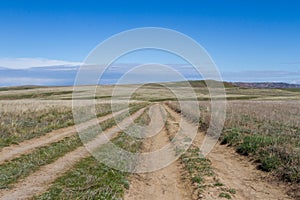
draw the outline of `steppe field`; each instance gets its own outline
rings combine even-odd
[[[81,86],[77,91],[76,98],[72,99],[73,87],[37,87],[31,86],[0,88],[0,199],[103,199],[148,200],[247,199],[274,200],[300,199],[300,89],[256,89],[242,88],[226,83],[226,120],[218,142],[207,156],[201,156],[199,149],[205,137],[210,124],[211,112],[210,96],[203,81],[191,81],[190,83],[197,96],[197,101],[201,114],[199,119],[195,120],[193,106],[183,111],[171,88],[181,91],[182,97],[188,91],[183,83],[151,84],[139,85],[129,98],[125,95],[127,90],[137,85],[123,85],[118,88],[125,93],[118,93],[112,111],[111,102],[114,86],[98,86],[94,97],[89,94],[89,86]],[[189,134],[187,130],[181,130],[180,123],[184,123],[191,128],[197,130],[197,134],[186,151],[175,147],[171,153],[179,158],[161,169],[143,173],[132,173],[112,168],[97,160],[85,146],[90,146],[89,150],[102,148],[109,158],[111,152],[104,139],[104,135],[117,146],[132,153],[154,152],[170,143],[177,143],[173,140],[178,131],[184,136]],[[80,123],[75,123],[72,108],[72,100],[78,102],[82,111],[90,107],[91,98],[94,103],[95,118],[81,118]],[[143,167],[143,159],[133,159],[132,171]],[[143,138],[130,135],[127,131],[151,136]],[[131,123],[143,125],[147,128],[141,129]],[[164,157],[151,161],[158,164]],[[187,96],[186,102],[192,101]],[[101,125],[101,131],[97,128]],[[81,135],[77,134],[80,129]]]

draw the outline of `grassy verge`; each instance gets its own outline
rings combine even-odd
[[[110,168],[103,164],[99,162],[93,157],[88,157],[77,164],[74,169],[66,173],[61,177],[57,179],[49,190],[43,194],[34,198],[37,199],[101,199],[105,200],[116,199],[121,199],[124,193],[124,189],[129,187],[129,182],[127,178],[130,173],[123,172]],[[121,148],[133,152],[137,152],[143,142],[139,139],[133,138],[129,136],[125,133],[121,133],[119,136],[112,141]],[[146,112],[135,122],[142,124],[148,123],[149,121]],[[104,146],[100,148],[105,148],[105,144]]]
[[[25,140],[31,139],[45,134],[54,130],[62,128],[69,126],[74,125],[72,109],[68,107],[50,107],[40,110],[28,110],[22,111],[14,110],[10,111],[2,112],[0,116],[0,149],[4,147],[8,146],[12,144],[17,144]],[[98,104],[96,107],[97,118],[111,113],[111,109],[110,104]],[[116,111],[120,110],[124,108],[125,104],[121,104],[114,107]],[[139,107],[137,103],[130,106],[133,107]]]
[[[77,135],[52,144],[49,146],[43,147],[36,150],[32,153],[27,155],[22,156],[4,164],[0,165],[0,189],[9,188],[10,184],[14,183],[18,180],[27,176],[38,169],[42,166],[50,163],[54,161],[68,152],[73,150],[82,144],[78,136]]]
[[[29,175],[33,172],[37,170],[42,166],[53,162],[60,157],[82,145],[82,139],[77,135],[70,137],[66,138],[60,141],[47,146],[36,149],[35,151],[31,153],[12,160],[12,161],[4,163],[5,164],[0,165],[0,189],[9,188],[10,185],[16,182],[21,178],[23,178]],[[116,121],[120,121],[129,115],[121,115],[116,117],[116,119],[109,119],[100,124],[103,130],[110,128],[115,125],[116,125]],[[98,135],[99,131],[95,126],[83,131],[83,135],[95,134],[96,132]],[[145,105],[133,105],[129,110],[130,115],[135,112]]]
[[[300,132],[296,130],[296,135],[291,135],[283,134],[283,130],[277,126],[277,130],[274,130],[274,126],[271,130],[270,128],[268,133],[263,133],[255,132],[258,130],[252,129],[247,129],[239,127],[235,127],[230,129],[226,129],[221,139],[221,144],[226,144],[235,148],[237,152],[243,155],[253,157],[259,164],[258,168],[264,171],[271,172],[276,176],[282,180],[295,183],[300,183],[300,153],[299,149],[300,145]],[[274,132],[270,132],[273,128]]]
[[[219,197],[230,199],[231,199],[233,194],[235,194],[235,190],[233,188],[229,188],[218,180],[216,177],[214,172],[211,166],[211,163],[209,159],[200,156],[199,153],[199,149],[196,145],[191,145],[191,146],[180,158],[181,162],[183,163],[185,167],[188,172],[189,177],[192,182],[194,189],[195,192],[198,197],[201,197],[205,189],[209,187],[216,187],[218,192],[219,192]]]
[[[217,179],[213,170],[209,159],[205,158],[200,155],[199,147],[195,144],[195,140],[186,151],[179,157],[180,161],[183,165],[187,172],[187,176],[184,178],[191,181],[194,191],[193,195],[197,198],[203,198],[202,194],[207,187],[217,187],[219,192],[219,197],[224,198],[231,199],[233,194],[235,193],[235,190],[227,187]],[[168,112],[168,119],[170,119],[166,121],[166,127],[170,141],[172,140],[175,133],[171,131],[171,126],[169,120],[175,122],[175,118]]]
[[[256,160],[259,164],[258,168],[266,172],[270,172],[281,180],[294,183],[300,183],[300,129],[298,125],[291,120],[291,122],[282,122],[278,120],[266,119],[249,114],[240,115],[240,119],[236,122],[232,120],[225,127],[223,135],[221,138],[221,144],[226,144],[236,149],[236,151],[242,155],[248,156]],[[286,114],[284,112],[282,115],[286,118]],[[277,112],[274,108],[272,112]],[[291,112],[290,110],[285,112]]]
[[[4,95],[0,95],[0,100],[8,100],[25,99],[43,98],[49,97],[61,95],[71,94],[74,92],[72,91],[55,91],[57,92],[51,91],[53,92],[37,92],[21,94],[14,94]]]
[[[141,103],[138,104],[131,104],[129,108],[128,112],[122,113],[114,118],[111,118],[99,124],[102,130],[102,131],[117,124],[119,122],[120,122],[127,117],[132,114],[136,112],[142,108],[148,105],[148,104]],[[97,129],[100,127],[95,126],[97,127],[92,127],[80,134],[80,136],[81,140],[85,143],[90,141],[91,140],[99,134],[101,134],[101,131]]]
[[[31,110],[20,112],[15,111],[2,113],[0,120],[0,128],[1,132],[0,137],[0,148],[21,142],[25,140],[34,138],[50,131],[68,126],[73,125],[73,117],[71,109],[66,107],[60,108],[51,107],[39,111]]]
[[[299,113],[300,111],[297,102],[292,101],[288,102],[274,101],[244,101],[237,101],[233,102],[228,102],[227,109],[227,117],[225,123],[224,130],[220,139],[222,144],[226,144],[235,148],[237,152],[243,155],[251,157],[259,163],[258,168],[264,171],[269,172],[280,180],[295,183],[300,183],[300,136]],[[203,103],[200,107],[202,116],[199,123],[199,127],[205,131],[210,121],[210,107],[209,103]],[[178,104],[173,102],[171,102],[167,105],[177,112],[182,114],[189,119],[193,119],[192,112],[181,113],[182,112]]]

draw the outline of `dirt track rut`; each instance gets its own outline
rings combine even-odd
[[[288,200],[293,199],[286,195],[286,189],[283,184],[275,182],[271,182],[266,178],[267,174],[257,170],[255,165],[247,160],[247,158],[239,155],[231,148],[217,144],[208,156],[211,161],[215,173],[215,177],[228,188],[232,188],[237,192],[231,195],[232,199],[245,200]],[[191,183],[185,181],[182,176],[186,173],[181,163],[177,160],[168,166],[156,171],[146,173],[134,174],[130,177],[131,183],[129,190],[125,194],[125,200],[162,200],[184,200],[193,199]],[[46,190],[54,180],[70,169],[80,160],[90,155],[88,151],[84,147],[80,147],[69,153],[50,164],[42,167],[37,171],[24,179],[15,184],[12,190],[4,190],[0,191],[0,199],[27,199]],[[156,151],[169,143],[169,133],[166,129],[163,122],[164,115],[161,111],[161,106],[157,104],[152,106],[150,114],[153,120],[145,131],[149,138],[145,139],[142,149],[143,152],[151,152]],[[30,151],[39,146],[44,145],[68,136],[74,129],[69,128],[62,129],[57,133],[50,133],[42,137],[21,143],[17,146],[5,148],[0,153],[0,163],[4,161]],[[116,126],[107,130],[87,144],[88,149],[93,150],[106,142],[108,138],[113,138],[118,132],[131,124],[132,120],[140,116],[145,109],[141,109],[129,118],[124,119],[119,127]],[[213,186],[204,188],[201,198],[206,200],[221,199],[219,196],[221,189]],[[204,137],[203,132],[197,135],[195,143],[200,145]],[[175,122],[180,120],[180,115],[171,110],[173,118],[175,115]],[[87,122],[86,127],[92,126],[94,122]],[[141,158],[138,165],[142,166],[145,164]],[[109,115],[100,119],[103,121],[111,117]],[[209,178],[205,177],[207,185],[209,182]],[[154,164],[160,160],[153,160]],[[5,150],[10,156],[4,154]],[[8,148],[11,148],[11,153]],[[172,129],[175,127],[174,123]]]
[[[219,179],[221,183],[225,184],[226,188],[233,188],[236,192],[236,194],[232,194],[232,199],[243,200],[289,200],[293,199],[286,194],[286,188],[284,183],[275,182],[271,182],[266,173],[263,172],[256,169],[256,165],[252,163],[245,157],[238,154],[232,149],[228,147],[216,144],[211,152],[207,156],[211,163],[214,170],[216,174],[215,178]],[[221,188],[213,187],[208,187],[204,189],[204,190],[200,199],[210,200],[223,199],[218,195],[223,192]],[[200,131],[192,143],[200,147],[204,141],[205,133]],[[179,121],[180,116],[172,110],[168,109],[168,112],[174,117],[176,121]],[[206,177],[206,184],[214,183],[216,182],[210,179],[213,177]],[[197,199],[197,197],[193,197]]]
[[[80,160],[90,155],[85,147],[80,147],[75,150],[68,153],[64,156],[52,163],[42,167],[37,171],[24,179],[15,184],[12,190],[6,190],[0,191],[0,200],[24,199],[28,199],[36,195],[41,193],[46,190],[55,179],[59,177],[64,173],[69,170]],[[136,119],[144,112],[145,108],[138,111],[118,124],[118,126],[113,127],[105,131],[90,142],[86,144],[89,150],[93,150],[97,148],[101,145],[105,143],[109,139],[115,137],[120,130],[127,128],[131,124],[132,120]]]
[[[40,137],[34,138],[30,140],[27,140],[18,144],[19,145],[13,145],[3,148],[0,152],[0,164],[4,163],[3,162],[11,160],[21,155],[26,154],[31,152],[36,148],[44,146],[63,139],[64,138],[68,137],[77,133],[77,129],[81,131],[104,121],[107,120],[113,116],[112,114],[108,115],[79,124],[77,127],[73,126],[68,127],[52,131]],[[114,113],[114,115],[119,115],[120,114],[126,110],[127,109]]]
[[[189,185],[185,184],[182,180],[182,176],[183,170],[182,166],[179,161],[176,161],[166,167],[156,171],[146,173],[136,174],[132,175],[131,180],[131,184],[129,189],[126,193],[124,199],[127,200],[163,200],[187,200],[191,199],[191,190],[189,189]],[[145,139],[144,143],[142,148],[143,152],[152,152],[157,150],[161,148],[170,142],[163,122],[163,117],[159,105],[155,105],[153,112],[153,122],[146,131],[151,137]],[[139,165],[144,165],[143,160],[140,160]],[[160,130],[156,135],[152,132]],[[158,161],[153,160],[153,163]]]
[[[283,183],[279,183],[268,181],[267,174],[256,169],[256,166],[250,162],[244,157],[236,153],[233,149],[217,144],[207,157],[212,161],[212,166],[221,182],[227,186],[236,190],[236,194],[234,195],[233,199],[244,200],[288,200],[293,199],[285,194],[286,192]],[[215,194],[209,190],[205,192],[206,199],[215,199],[216,194]]]

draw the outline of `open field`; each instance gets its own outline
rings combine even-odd
[[[145,100],[150,101],[177,100],[172,92],[172,90],[176,90],[181,91],[182,94],[186,94],[188,99],[189,95],[186,89],[188,87],[192,87],[200,101],[204,101],[210,98],[209,92],[203,81],[191,81],[189,82],[169,83],[137,85],[118,85],[118,95],[114,96],[115,87],[110,85],[106,85],[99,87],[81,86],[76,89],[77,94],[76,97],[83,100],[94,98],[102,102],[106,100],[110,100],[112,96],[120,101],[128,99],[127,95],[129,90],[133,88],[137,88],[134,93],[130,96],[130,100],[141,101]],[[73,87],[29,87],[25,89],[15,87],[2,88],[3,91],[0,90],[0,100],[24,100],[28,99],[57,100],[72,100]],[[225,85],[226,95],[228,100],[245,100],[249,99],[258,100],[300,100],[299,93],[300,95],[300,89],[266,89],[244,88],[237,87],[227,83]],[[89,91],[92,89],[96,89],[96,93]],[[59,102],[63,103],[64,101]]]
[[[260,168],[265,171],[272,171],[280,177],[281,179],[293,182],[300,182],[300,175],[299,171],[300,167],[300,153],[299,149],[300,145],[300,126],[299,122],[300,110],[298,101],[230,101],[227,105],[227,114],[223,134],[221,138],[221,144],[227,144],[236,148],[237,152],[243,155],[250,156],[257,160],[260,164]],[[209,123],[210,114],[209,109],[209,104],[201,101],[200,106],[203,111],[203,116],[201,121],[207,126]],[[179,107],[176,104],[172,107]]]
[[[193,107],[182,111],[172,90],[180,91],[186,102],[191,100],[184,83],[148,84],[141,86],[128,98],[127,93],[137,85],[122,85],[116,98],[113,117],[109,100],[113,96],[113,86],[98,87],[95,94],[95,107],[97,119],[83,118],[79,126],[75,127],[72,110],[72,87],[31,87],[1,88],[0,93],[0,199],[152,199],[296,199],[300,199],[300,91],[288,89],[247,89],[225,84],[227,96],[227,107],[225,124],[219,141],[207,157],[200,157],[199,148],[203,142],[211,118],[210,96],[203,82],[192,81],[191,84],[199,101],[201,116],[199,120],[195,120]],[[137,153],[153,152],[162,148],[168,144],[172,144],[169,153],[170,158],[177,158],[171,164],[160,169],[144,173],[130,173],[111,168],[100,162],[89,153],[99,148],[108,157],[112,157],[112,151],[106,140],[107,136],[115,145],[130,152]],[[131,162],[130,169],[137,171],[147,168],[150,164],[158,165],[169,159],[162,156],[154,160],[146,160],[142,157],[128,157]],[[83,110],[89,108],[91,102],[90,87],[81,86],[77,97]],[[174,138],[179,130],[179,141],[190,142],[189,133],[195,129],[198,133],[183,155]],[[132,125],[133,120],[137,125],[147,125],[142,129]],[[133,137],[135,134],[149,137],[143,138]],[[102,132],[97,129],[97,124],[101,124]],[[185,123],[187,128],[180,127],[181,123]],[[81,130],[81,134],[77,135],[77,130]],[[129,136],[126,131],[134,134]]]

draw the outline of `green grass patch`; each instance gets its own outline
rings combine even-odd
[[[280,90],[292,92],[296,92],[300,93],[300,88],[284,88],[280,89]]]
[[[277,169],[280,164],[280,160],[279,159],[276,155],[277,154],[271,154],[270,152],[266,152],[264,153],[260,153],[263,155],[260,155],[259,160],[261,164],[259,167],[261,170],[269,172],[273,170]]]
[[[42,110],[34,111],[36,110],[29,110],[21,112],[7,112],[1,113],[0,120],[0,149],[13,144],[17,144],[25,140],[27,140],[44,135],[46,133],[62,128],[74,125],[72,109],[68,107],[50,107]],[[96,110],[96,116],[101,117],[112,113],[110,104],[99,104],[95,106]],[[134,112],[139,109],[146,106],[148,104],[129,104],[130,112]],[[119,104],[114,106],[115,112],[125,108],[126,104]],[[82,117],[82,122],[89,120],[88,118],[84,119]]]
[[[17,90],[26,90],[31,89],[44,88],[48,88],[45,86],[34,86],[28,85],[26,86],[18,86],[4,87],[0,87],[0,91],[4,91]]]
[[[121,114],[113,118],[108,119],[101,123],[100,124],[101,130],[97,129],[100,127],[96,126],[92,127],[88,129],[81,133],[80,132],[80,137],[84,144],[90,141],[98,135],[102,133],[102,131],[103,131],[111,127],[116,125],[124,119],[130,115],[136,112],[142,108],[143,108],[148,104],[133,104],[131,105],[130,106],[128,112],[121,113]]]
[[[292,128],[285,125],[280,125],[276,123],[271,124],[274,126],[269,126],[260,122],[261,121],[251,122],[251,123],[255,123],[258,127],[251,130],[246,131],[241,128],[236,128],[226,129],[223,136],[221,138],[221,144],[226,144],[235,148],[237,152],[241,154],[246,156],[250,156],[257,160],[259,164],[258,169],[268,172],[271,172],[280,179],[286,181],[296,183],[300,183],[300,151],[298,146],[300,139],[297,135],[299,131],[294,127]],[[283,134],[287,132],[292,134]],[[262,134],[267,133],[269,134]]]
[[[221,142],[221,144],[228,144],[230,146],[234,145],[240,142],[241,140],[241,136],[239,130],[235,129],[231,129],[226,131],[228,132],[228,133],[224,135],[223,136]]]
[[[242,142],[237,146],[237,152],[243,155],[257,154],[262,147],[274,145],[276,141],[276,138],[270,136],[258,135],[247,135],[242,138]]]
[[[61,177],[56,180],[48,191],[40,195],[35,197],[35,199],[90,199],[109,200],[113,200],[122,199],[125,189],[128,189],[130,184],[128,178],[129,173],[110,168],[96,160],[94,157],[89,157],[79,162],[72,170],[66,173]],[[137,152],[142,144],[142,141],[143,140],[131,137],[124,132],[119,135],[119,136],[112,140],[113,143],[123,149],[133,152]],[[149,118],[146,112],[141,117],[136,120],[136,123],[141,124],[146,124],[150,122]],[[105,152],[106,146],[105,145],[100,148]]]
[[[0,100],[10,100],[25,99],[44,98],[52,96],[62,95],[71,94],[74,92],[72,91],[54,91],[50,92],[37,92],[21,94],[15,93],[17,94],[1,95],[0,96]]]
[[[114,170],[110,168],[105,165],[100,163],[93,157],[89,157],[84,159],[77,164],[74,169],[68,172],[61,177],[56,180],[55,182],[47,192],[39,196],[35,197],[35,199],[89,199],[109,200],[121,198],[124,188],[128,186],[128,181],[126,178],[126,173]]]
[[[231,195],[229,193],[223,192],[219,194],[220,199],[221,198],[232,199]]]
[[[25,140],[31,139],[35,137],[40,136],[50,131],[69,126],[74,124],[73,117],[71,109],[66,108],[64,109],[57,109],[52,107],[38,112],[28,111],[21,113],[5,113],[1,116],[0,131],[0,148],[11,145],[12,144],[16,144]]]
[[[199,188],[204,187],[204,180],[203,178],[207,176],[213,176],[214,174],[213,169],[212,169],[210,160],[206,158],[201,157],[200,154],[199,150],[200,149],[193,145],[183,154],[182,154],[180,158],[182,162],[187,170],[190,176],[193,183],[197,183],[197,184]]]
[[[9,188],[10,184],[14,183],[18,180],[27,176],[38,169],[42,166],[50,163],[54,161],[58,158],[62,156],[66,153],[73,150],[82,144],[78,136],[77,135],[52,144],[50,146],[42,147],[36,150],[32,154],[24,155],[9,162],[0,165],[0,189]]]
[[[44,147],[39,148],[34,151],[30,154],[24,155],[9,162],[3,163],[5,164],[0,165],[0,189],[8,188],[11,184],[17,182],[20,178],[24,178],[41,167],[42,166],[51,163],[60,157],[82,145],[82,138],[79,138],[77,134],[76,136],[69,137],[57,142]],[[115,125],[116,125],[116,121],[114,119],[108,119],[100,124],[103,130],[110,128]],[[95,127],[91,127],[84,131],[83,130],[83,135],[89,135],[97,133],[98,135],[99,131]],[[129,113],[133,113],[140,109],[144,105],[136,105],[129,108]],[[119,122],[129,115],[120,115],[115,118]]]

